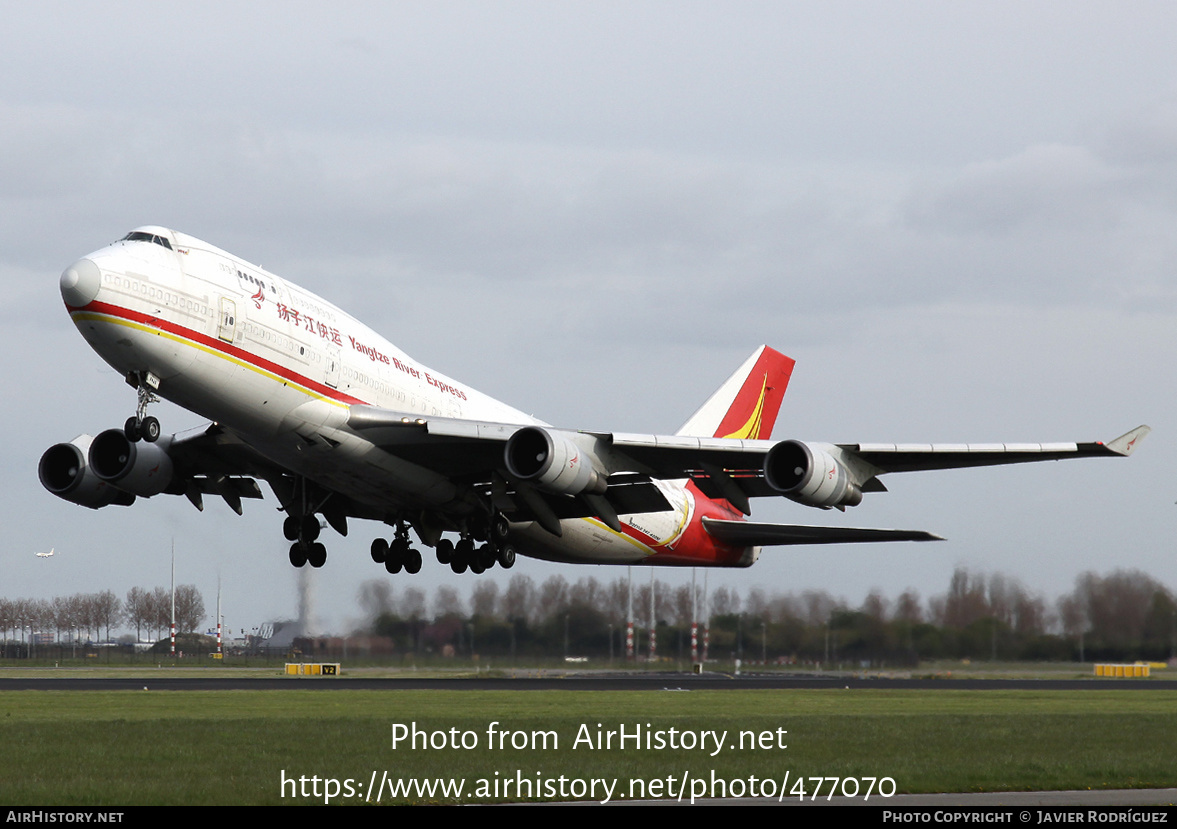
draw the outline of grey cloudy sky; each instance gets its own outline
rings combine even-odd
[[[843,515],[759,501],[754,516],[767,520],[930,529],[951,539],[943,544],[768,550],[753,570],[712,576],[712,583],[824,589],[857,603],[868,590],[942,592],[955,565],[1001,571],[1050,596],[1069,590],[1080,571],[1138,567],[1177,588],[1170,561],[1177,491],[1165,470],[1173,467],[1177,233],[1177,10],[1169,3],[377,3],[333,4],[12,3],[0,39],[0,315],[15,358],[2,363],[5,594],[15,598],[164,584],[174,535],[181,579],[212,595],[220,571],[231,625],[247,625],[293,612],[295,585],[272,496],[239,518],[213,502],[201,516],[185,500],[164,497],[94,512],[57,500],[38,486],[35,463],[49,444],[120,424],[133,409],[133,392],[87,348],[62,309],[56,277],[71,261],[145,223],[165,224],[205,239],[312,289],[359,316],[417,359],[561,426],[671,432],[757,344],[766,342],[799,360],[775,436],[834,441],[1107,440],[1144,421],[1156,430],[1133,459],[889,477],[889,489]],[[356,523],[348,539],[327,538],[331,561],[315,578],[322,616],[332,627],[354,617],[359,582],[384,575],[366,553],[376,527]],[[614,570],[520,562],[518,572],[613,578]],[[472,584],[429,561],[414,585]],[[199,424],[192,414],[160,406],[168,432]],[[48,562],[31,555],[53,545],[61,554]]]

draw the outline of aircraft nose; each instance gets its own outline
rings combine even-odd
[[[84,258],[75,262],[64,271],[60,278],[60,288],[63,299],[68,307],[82,307],[90,303],[97,295],[100,288],[101,278],[99,268],[92,260]]]

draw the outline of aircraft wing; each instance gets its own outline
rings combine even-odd
[[[762,546],[807,545],[834,543],[854,543],[896,541],[940,541],[942,537],[928,532],[891,529],[850,528],[764,523],[719,519],[704,516],[701,521],[708,534],[724,542],[741,546]]]
[[[915,445],[895,444],[857,444],[840,447],[845,451],[851,452],[884,472],[914,471],[1023,463],[1077,457],[1110,456],[1128,457],[1139,442],[1151,431],[1150,427],[1142,425],[1109,442],[1026,444],[940,444]]]
[[[1149,426],[1140,426],[1110,442],[1056,443],[950,444],[813,444],[851,462],[858,460],[874,467],[876,475],[891,472],[912,471],[1010,464],[1095,456],[1128,456],[1143,437],[1151,431]],[[703,461],[727,470],[754,469],[759,466],[754,459],[761,458],[776,445],[775,441],[623,434],[597,434],[619,451],[631,456],[662,477],[682,477]]]
[[[1142,425],[1109,442],[969,444],[837,444],[560,430],[544,425],[510,424],[443,418],[425,418],[367,406],[353,406],[347,425],[381,448],[414,463],[465,482],[513,481],[504,458],[512,441],[523,430],[547,435],[549,455],[565,449],[565,458],[584,464],[583,454],[592,460],[592,466],[608,480],[610,495],[616,483],[641,484],[634,476],[662,479],[692,479],[707,497],[723,497],[749,515],[748,497],[784,495],[814,507],[839,507],[852,502],[783,487],[770,472],[775,457],[781,459],[777,466],[790,472],[797,463],[808,463],[816,476],[837,474],[847,491],[866,492],[887,490],[877,477],[886,473],[1022,463],[1085,457],[1127,456],[1151,429]],[[662,508],[651,492],[648,511]],[[617,506],[622,513],[644,511]],[[516,475],[513,482],[532,488]]]
[[[352,405],[346,425],[368,441],[400,458],[420,465],[451,478],[464,481],[489,480],[495,470],[503,465],[503,446],[522,425],[437,417],[428,418],[370,406]]]
[[[520,430],[537,426],[437,417],[427,418],[369,406],[352,406],[347,423],[348,427],[380,449],[400,459],[445,476],[455,483],[467,485],[489,497],[497,508],[517,521],[535,520],[555,531],[560,519],[597,516],[614,529],[619,530],[618,515],[665,511],[672,508],[665,496],[647,476],[619,466],[604,472],[605,484],[602,490],[594,493],[552,491],[511,475],[506,467],[505,452],[508,443]],[[594,441],[587,435],[582,440]]]
[[[806,492],[807,487],[816,490],[822,475],[863,492],[887,491],[878,477],[886,473],[1012,464],[1087,457],[1128,457],[1151,428],[1140,426],[1109,442],[969,444],[832,444],[785,441],[781,442],[622,434],[599,435],[616,453],[635,459],[638,470],[662,478],[691,478],[708,497],[723,497],[749,515],[747,497],[785,496],[812,506],[840,508],[852,502]],[[797,487],[782,486],[779,479],[788,478],[796,472]]]

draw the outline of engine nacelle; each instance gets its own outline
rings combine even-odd
[[[766,455],[764,468],[765,480],[775,490],[795,501],[806,505],[824,508],[854,506],[862,502],[862,490],[855,484],[846,468],[825,450],[793,439],[777,443]]]
[[[574,443],[564,434],[537,427],[526,427],[517,431],[508,441],[504,451],[505,463],[512,476],[551,492],[574,495],[584,492],[603,494],[607,485],[606,478],[597,471],[589,454]]]
[[[134,495],[149,497],[167,491],[173,480],[173,463],[166,450],[165,438],[155,443],[129,441],[122,430],[110,429],[95,437],[88,451],[89,467],[98,478]]]
[[[49,492],[70,502],[94,509],[113,504],[128,506],[135,502],[135,495],[98,478],[88,466],[87,453],[93,441],[91,436],[83,434],[68,443],[59,443],[46,450],[39,461],[38,472],[40,481]]]

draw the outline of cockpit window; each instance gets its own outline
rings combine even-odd
[[[126,235],[122,241],[142,241],[160,245],[170,250],[173,249],[168,239],[160,236],[140,231],[132,231]]]

